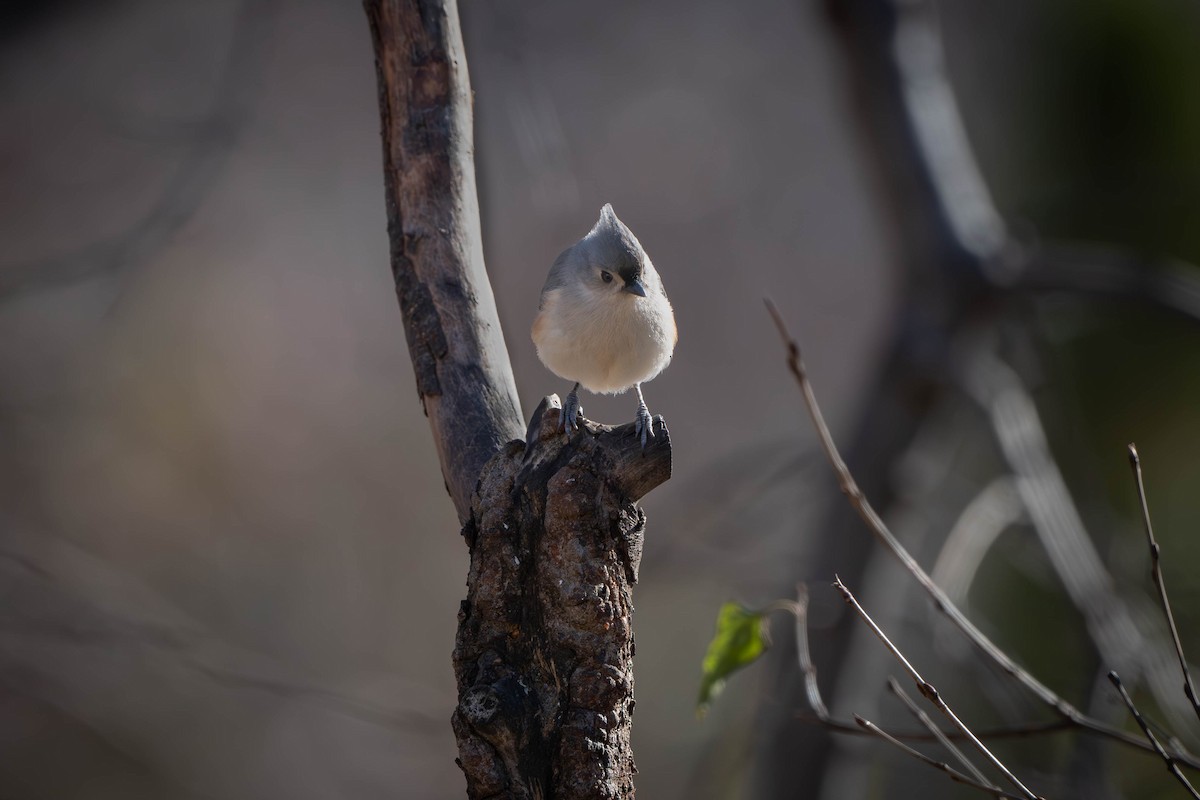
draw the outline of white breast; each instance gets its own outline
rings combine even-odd
[[[616,394],[653,378],[669,364],[677,336],[671,305],[659,287],[644,298],[622,293],[612,293],[596,298],[576,293],[565,287],[544,293],[541,311],[534,323],[532,335],[540,359],[553,372],[564,379],[578,382],[592,393]]]

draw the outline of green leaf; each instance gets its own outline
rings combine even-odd
[[[723,688],[728,676],[758,659],[770,645],[768,633],[764,625],[765,612],[758,612],[747,609],[736,603],[728,602],[723,604],[718,614],[715,635],[710,643],[702,664],[702,675],[697,705],[697,717],[703,717],[711,703]]]

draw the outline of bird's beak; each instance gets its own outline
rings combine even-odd
[[[642,297],[646,297],[646,292],[641,280],[634,279],[625,283],[623,287],[623,291]]]

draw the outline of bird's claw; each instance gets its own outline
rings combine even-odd
[[[572,391],[568,396],[563,406],[560,410],[560,427],[569,438],[571,433],[579,428],[579,420],[583,418],[583,409],[578,400],[576,392]]]
[[[644,402],[639,404],[636,416],[635,433],[640,439],[642,451],[644,451],[649,439],[654,438],[653,425],[653,420]]]

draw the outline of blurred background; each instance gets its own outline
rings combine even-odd
[[[928,244],[944,231],[928,219],[972,204],[970,180],[956,203],[922,214],[924,195],[905,196],[903,126],[871,87],[873,3],[526,3],[515,7],[466,1],[460,7],[475,98],[477,159],[487,261],[526,414],[546,394],[569,389],[540,365],[527,335],[547,267],[612,202],[654,259],[675,304],[681,336],[673,365],[645,389],[650,409],[667,417],[675,448],[675,476],[643,502],[650,519],[636,600],[638,792],[648,798],[959,796],[963,791],[874,742],[838,740],[796,717],[794,649],[784,623],[771,659],[738,676],[702,723],[694,717],[699,667],[719,603],[732,598],[759,607],[813,580],[813,651],[847,654],[835,672],[821,672],[836,714],[893,719],[878,651],[844,636],[839,602],[824,585],[835,569],[869,583],[865,593],[946,694],[980,719],[1007,722],[1048,716],[978,664],[874,552],[829,480],[761,299],[772,296],[800,342],[830,423],[898,533],[961,594],[984,629],[1068,700],[1120,726],[1125,714],[1095,679],[1116,664],[1147,709],[1196,747],[1197,720],[1179,712],[1178,674],[1163,671],[1162,640],[1124,444],[1139,442],[1184,647],[1200,648],[1199,458],[1200,334],[1195,272],[1164,259],[1200,260],[1200,6],[1189,0],[959,0],[939,5],[948,75],[986,186],[1007,228],[986,258]],[[468,561],[417,396],[388,268],[373,57],[360,5],[328,0],[222,0],[189,4],[126,0],[45,0],[0,6],[0,796],[19,798],[442,798],[465,794],[449,720],[455,701],[450,655]],[[1069,734],[1008,745],[1003,755],[1047,796],[1180,797],[1159,761]],[[625,397],[583,399],[589,418],[629,421],[635,404]],[[1048,527],[1019,486],[1046,487],[1047,518],[1061,518],[1070,487],[1077,517]],[[1012,431],[996,398],[1037,401]],[[924,64],[938,49],[928,43],[890,56]],[[820,755],[785,769],[792,746]],[[1050,240],[1109,244],[1054,250]],[[1030,264],[1051,279],[1012,277]]]

